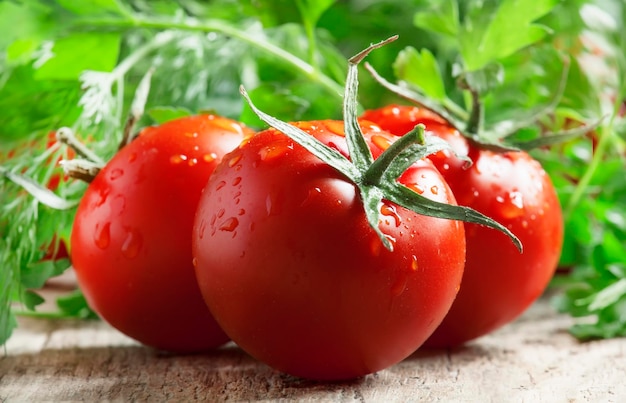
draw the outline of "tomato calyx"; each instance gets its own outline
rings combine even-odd
[[[357,113],[358,65],[370,52],[396,39],[397,35],[372,45],[350,59],[345,89],[343,108],[344,127],[350,161],[335,149],[324,144],[299,128],[271,116],[258,109],[251,100],[244,87],[240,86],[240,92],[256,115],[268,125],[280,131],[346,177],[358,188],[369,225],[376,233],[387,250],[393,251],[393,244],[379,227],[383,199],[420,214],[439,218],[459,220],[483,225],[503,232],[510,238],[521,253],[522,247],[520,240],[507,228],[490,218],[470,208],[437,202],[420,195],[397,181],[401,174],[414,163],[430,154],[445,150],[453,151],[448,143],[433,136],[424,136],[424,125],[417,125],[415,129],[393,142],[375,161],[359,125]]]

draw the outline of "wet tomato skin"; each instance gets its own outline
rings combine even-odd
[[[450,347],[459,345],[489,333],[512,321],[527,309],[545,290],[557,267],[563,240],[563,221],[561,208],[552,182],[538,161],[525,152],[494,152],[471,143],[456,130],[443,122],[430,119],[419,120],[425,115],[417,107],[393,105],[363,114],[369,119],[398,135],[418,123],[425,123],[427,135],[435,135],[447,140],[458,153],[468,155],[474,164],[468,169],[462,161],[448,152],[440,152],[429,157],[440,171],[451,188],[459,204],[473,208],[504,225],[522,241],[524,251],[521,255],[504,234],[475,224],[465,223],[467,246],[467,259],[461,289],[446,318],[424,345],[431,347]]]
[[[126,335],[152,347],[178,352],[191,352],[213,348],[226,342],[228,338],[220,329],[204,303],[196,282],[192,262],[190,237],[194,213],[202,190],[210,174],[225,153],[235,148],[250,131],[236,122],[213,115],[199,115],[179,119],[142,131],[139,137],[119,151],[91,182],[79,205],[71,236],[71,257],[79,285],[91,307],[105,320]]]
[[[380,370],[400,361],[417,349],[439,324],[456,295],[461,277],[465,250],[463,225],[459,222],[422,216],[386,202],[382,206],[381,228],[394,243],[394,252],[387,251],[366,221],[359,195],[354,185],[340,174],[279,132],[269,129],[258,134],[227,156],[216,169],[202,195],[193,230],[193,251],[198,281],[207,304],[226,333],[246,352],[280,371],[301,377],[322,380],[350,379]],[[440,175],[429,161],[421,161],[400,177],[403,183],[438,201],[453,203],[454,199]],[[346,154],[342,122],[322,121],[295,123],[317,138]],[[375,155],[381,152],[377,145],[388,144],[393,138],[364,122],[366,135]]]

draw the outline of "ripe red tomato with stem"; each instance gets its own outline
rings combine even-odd
[[[102,168],[89,185],[78,207],[71,237],[71,258],[79,285],[92,309],[115,328],[144,344],[160,349],[178,352],[191,352],[213,348],[228,340],[209,312],[201,296],[193,270],[190,238],[194,214],[201,192],[214,168],[224,155],[236,147],[252,131],[239,123],[216,115],[199,115],[180,118],[155,127],[144,129],[137,138],[125,146]]]
[[[485,218],[456,205],[446,182],[424,155],[434,146],[435,152],[444,142],[424,144],[421,128],[397,140],[376,126],[356,119],[356,64],[367,52],[351,58],[344,100],[344,121],[281,122],[249,105],[271,128],[259,133],[225,156],[212,175],[198,205],[193,231],[193,254],[199,286],[212,313],[225,332],[246,352],[276,369],[300,377],[322,380],[350,379],[381,370],[407,357],[422,344],[444,317],[457,292],[464,263],[465,238],[459,217]]]
[[[492,151],[467,139],[442,119],[432,117],[432,112],[416,106],[392,105],[365,112],[362,117],[370,120],[398,135],[402,135],[419,123],[426,124],[426,134],[439,137],[449,142],[457,153],[468,156],[474,163],[469,169],[449,152],[443,151],[429,156],[449,184],[459,204],[473,208],[504,225],[519,238],[524,246],[524,251],[521,255],[504,235],[472,223],[465,223],[467,246],[467,257],[461,289],[446,318],[424,345],[434,347],[447,347],[456,346],[489,333],[512,321],[522,313],[544,292],[556,269],[560,255],[563,238],[563,222],[560,204],[550,179],[539,163],[524,151]]]

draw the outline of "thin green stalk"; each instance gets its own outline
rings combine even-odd
[[[614,114],[607,125],[600,128],[598,142],[592,159],[585,172],[579,181],[567,203],[564,212],[564,218],[567,222],[578,206],[581,200],[589,187],[590,183],[600,166],[603,160],[608,147],[611,142],[613,131]]]
[[[313,66],[279,47],[257,36],[252,35],[224,22],[216,20],[199,20],[191,18],[175,21],[167,19],[136,16],[131,19],[108,18],[84,19],[78,22],[77,27],[82,27],[90,29],[99,28],[141,28],[163,30],[174,30],[208,32],[218,32],[252,45],[292,66],[296,70],[323,86],[340,99],[343,94],[343,87],[338,83],[322,73]]]

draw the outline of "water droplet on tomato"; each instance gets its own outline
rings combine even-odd
[[[117,168],[112,170],[109,175],[110,180],[115,180],[121,177],[124,173],[125,172],[121,169]]]
[[[223,188],[226,184],[226,182],[224,181],[220,181],[216,186],[216,190],[219,190]]]
[[[232,156],[228,162],[228,166],[231,167],[235,166],[241,160],[243,156],[242,154],[234,154],[236,155]]]
[[[300,204],[300,206],[305,206],[315,198],[316,196],[321,194],[321,189],[318,187],[314,187],[309,189],[308,190],[306,196]]]
[[[219,229],[222,231],[232,232],[238,227],[239,223],[238,219],[235,217],[230,217],[220,224]]]
[[[239,209],[238,211],[238,215],[241,216],[243,216],[245,213],[245,209]]]
[[[109,246],[110,242],[110,227],[111,223],[109,221],[105,223],[97,223],[95,227],[94,234],[94,241],[97,247],[101,249],[105,249]]]
[[[416,256],[414,255],[412,255],[411,264],[411,270],[413,271],[417,271],[419,267],[418,265],[418,261]]]
[[[387,137],[379,135],[373,135],[371,138],[372,143],[382,150],[386,150],[391,145],[391,141]]]
[[[192,264],[194,268],[196,268],[198,264],[198,261],[196,257],[195,256],[192,260]]]
[[[518,217],[524,213],[524,206],[523,197],[522,193],[516,191],[512,191],[502,196],[497,196],[496,200],[500,205],[499,209],[503,217],[508,218],[514,218]]]
[[[450,165],[448,163],[444,163],[442,166],[442,169],[447,171],[448,170],[450,169]]]
[[[335,134],[340,136],[345,137],[344,125],[342,121],[326,121],[325,124],[327,129],[331,132]]]
[[[222,209],[218,210],[217,214],[217,218],[219,218],[223,217],[225,213],[225,209],[224,208],[220,208]]]
[[[141,249],[143,243],[143,239],[140,233],[130,228],[127,232],[121,248],[122,253],[126,258],[131,259],[135,258],[139,253]]]
[[[190,158],[188,161],[188,165],[191,167],[196,165],[198,162],[197,158]]]
[[[102,206],[107,200],[108,197],[110,193],[110,188],[106,188],[99,192],[99,197],[96,201],[95,206],[98,207]]]
[[[437,195],[438,193],[438,186],[434,185],[432,186],[431,186],[430,190],[433,195]]]
[[[203,239],[204,237],[207,226],[207,224],[205,220],[202,220],[198,231],[198,235],[199,239]],[[211,219],[211,223],[213,224],[214,223],[216,219],[215,215],[213,215]]]
[[[128,161],[131,162],[135,161],[137,157],[137,154],[134,152],[130,154],[128,158]]]
[[[258,153],[262,161],[268,162],[277,158],[283,155],[289,151],[293,149],[293,144],[290,142],[277,142],[270,145],[263,147]]]
[[[186,132],[184,135],[189,138],[196,138],[198,137],[198,133],[196,132]]]
[[[266,200],[266,211],[268,216],[275,215],[279,214],[282,210],[282,207],[280,201],[281,201],[280,196],[274,193],[271,193],[267,195]]]
[[[225,119],[220,118],[217,118],[213,119],[213,124],[221,128],[230,132],[241,134],[243,135],[243,131],[241,126],[235,122]]]
[[[401,219],[396,210],[394,206],[384,203],[381,207],[381,214],[384,216],[390,217],[394,219],[395,225],[397,227],[399,227],[401,223]]]
[[[419,194],[423,194],[425,190],[424,187],[419,184],[408,184],[407,187]]]
[[[204,154],[202,158],[204,162],[209,163],[210,163],[216,160],[217,158],[217,154],[215,153],[206,153],[208,154]]]
[[[177,165],[183,162],[183,161],[187,161],[188,157],[186,155],[180,154],[176,154],[178,155],[172,155],[170,158],[170,163]]]
[[[232,181],[232,185],[235,186],[239,185],[242,180],[242,177],[237,177]]]

